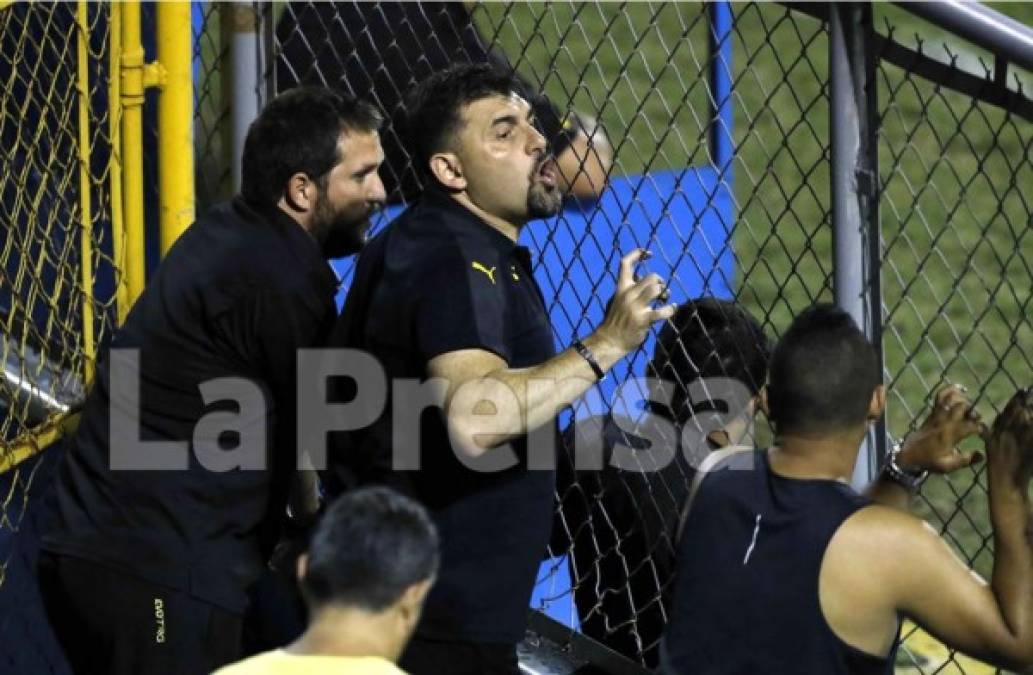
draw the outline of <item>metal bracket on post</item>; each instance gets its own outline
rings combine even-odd
[[[119,59],[122,109],[121,120],[122,199],[123,203],[124,249],[123,262],[126,288],[123,305],[118,308],[123,317],[145,287],[145,248],[143,158],[143,124],[142,117],[146,80],[154,78],[155,66],[146,64],[141,37],[141,4],[134,0],[121,5],[121,53]]]
[[[167,79],[167,71],[161,63],[156,61],[152,61],[143,65],[143,86],[145,89],[150,88],[161,88],[165,86]]]
[[[879,205],[877,162],[875,57],[873,47],[872,9],[869,3],[829,3],[829,62],[831,86],[831,176],[834,265],[834,291],[837,304],[851,314],[875,347],[882,367],[882,349]],[[862,447],[853,477],[853,485],[859,489],[873,478],[886,451],[885,420],[880,420],[870,432]]]

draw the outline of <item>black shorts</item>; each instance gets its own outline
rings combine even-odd
[[[150,583],[86,560],[42,552],[38,564],[40,590],[50,623],[73,671],[79,674],[209,675],[212,670],[239,659],[241,654],[241,617],[178,591]]]
[[[431,640],[424,638],[414,637],[407,647],[398,666],[409,675],[490,675],[520,675],[515,644],[488,644]]]

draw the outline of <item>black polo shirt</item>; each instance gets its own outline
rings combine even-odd
[[[111,349],[139,349],[139,394],[140,438],[150,441],[192,441],[185,470],[113,470],[110,463],[111,380],[107,355],[100,361],[78,432],[56,480],[56,516],[42,543],[45,550],[98,562],[154,583],[170,586],[235,612],[245,607],[245,589],[260,572],[275,536],[291,470],[295,464],[295,350],[323,344],[335,318],[333,298],[338,281],[311,236],[278,209],[259,213],[239,200],[218,206],[188,228],[173,246],[113,339]],[[237,414],[236,403],[204,404],[200,384],[221,377],[244,377],[259,386],[269,411],[245,423],[266,427],[265,470],[210,471],[199,463],[192,444],[197,420],[215,409]],[[232,450],[241,436],[222,437],[223,449]]]
[[[364,248],[340,319],[331,338],[331,346],[361,349],[376,355],[389,377],[425,379],[428,360],[441,354],[466,349],[483,349],[500,355],[513,369],[538,365],[555,355],[552,331],[541,293],[532,275],[529,253],[446,195],[430,190]],[[428,408],[420,418],[421,470],[392,470],[392,450],[402,446],[409,451],[415,439],[392,437],[393,407],[405,415],[413,405],[391,399],[384,414],[370,427],[333,439],[328,487],[335,492],[360,484],[384,482],[408,493],[428,507],[440,531],[443,549],[438,581],[430,593],[417,634],[427,638],[515,644],[523,638],[528,605],[538,566],[547,547],[553,502],[554,470],[527,470],[525,437],[511,443],[520,464],[499,472],[479,472],[466,467],[452,450],[440,408]]]

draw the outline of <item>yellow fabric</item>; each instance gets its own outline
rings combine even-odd
[[[957,652],[953,652],[937,640],[911,622],[905,620],[902,631],[903,643],[900,649],[907,653],[902,657],[898,656],[896,675],[917,675],[934,672],[941,675],[995,675],[997,669]]]
[[[392,663],[379,657],[349,657],[300,655],[290,654],[282,650],[276,650],[257,655],[218,670],[215,675],[406,675]]]

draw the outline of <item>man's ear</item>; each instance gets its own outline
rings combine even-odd
[[[284,200],[289,208],[294,211],[306,213],[313,210],[318,196],[318,189],[314,181],[306,174],[301,171],[292,175],[288,180],[284,196]]]
[[[758,407],[766,416],[770,418],[770,407],[768,397],[768,390],[766,386],[763,386],[755,398]]]
[[[442,185],[454,191],[461,191],[466,189],[467,183],[463,170],[462,163],[456,154],[449,152],[442,152],[433,154],[429,160],[431,172]]]
[[[307,575],[308,559],[308,553],[302,553],[298,558],[296,562],[296,577],[299,582],[303,581]]]
[[[884,385],[880,384],[874,390],[869,404],[868,419],[873,422],[881,417],[886,407],[886,398]]]
[[[435,579],[431,578],[410,585],[403,593],[400,602],[408,611],[414,611],[418,612],[421,609],[426,597],[434,583]]]

